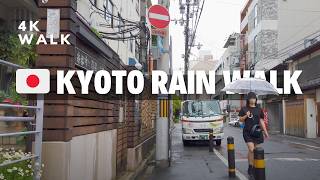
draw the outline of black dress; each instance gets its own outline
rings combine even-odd
[[[256,144],[260,144],[264,142],[264,138],[262,134],[259,138],[257,138],[250,136],[250,132],[253,126],[260,123],[260,119],[264,119],[264,114],[261,108],[257,107],[242,107],[239,113],[240,118],[241,117],[247,114],[245,113],[248,111],[250,111],[253,115],[253,117],[251,118],[247,117],[245,120],[245,125],[243,131],[243,136],[246,143],[249,142],[255,143]]]

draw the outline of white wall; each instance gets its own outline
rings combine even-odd
[[[308,35],[320,30],[320,13],[319,9],[320,5],[320,0],[309,0],[305,1],[301,0],[289,0],[285,1],[281,0],[278,0],[279,6],[279,19],[278,26],[279,30],[278,39],[278,46],[279,50],[280,50],[302,39]]]
[[[77,9],[80,13],[91,25],[93,27],[100,31],[107,32],[116,32],[119,30],[116,28],[113,29],[111,28],[104,27],[100,24],[108,24],[108,22],[104,20],[103,16],[96,13],[90,13],[94,11],[94,6],[90,10],[91,5],[89,0],[77,0]],[[112,0],[114,7],[114,15],[118,16],[118,12],[121,14],[122,18],[127,19],[133,21],[140,21],[140,14],[138,14],[136,10],[136,6],[139,13],[140,13],[140,0]],[[106,44],[108,44],[114,51],[118,53],[122,61],[127,64],[129,57],[135,57],[135,43],[133,43],[133,52],[130,52],[130,48],[129,41],[124,41],[105,40]],[[105,0],[97,0],[97,7],[103,10],[103,4]],[[114,24],[119,23],[114,20]]]
[[[42,158],[44,165],[45,163],[42,180],[111,180],[116,178],[116,156],[117,134],[117,130],[110,130],[91,134],[74,137],[70,142],[43,142],[43,147]]]
[[[223,63],[223,71],[226,70],[230,70],[230,66],[231,64],[231,69],[234,70],[239,69],[239,67],[235,67],[234,64],[236,62],[240,62],[240,36],[236,35],[235,34],[236,40],[235,38],[235,43],[234,45],[230,45],[229,47],[225,49],[225,51],[221,57],[221,63]]]

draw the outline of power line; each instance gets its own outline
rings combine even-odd
[[[91,6],[92,7],[97,10],[103,13],[105,13],[110,16],[119,20],[120,19],[126,22],[134,24],[136,24],[140,21],[135,21],[127,19],[117,16],[116,16],[111,13],[110,13],[106,10],[101,9],[99,8],[95,5],[94,5],[92,1],[88,0],[90,2]]]
[[[279,59],[281,57],[285,57],[286,54],[287,56],[289,52],[293,52],[296,49],[300,47],[305,45],[305,41],[301,42],[301,40],[300,40],[293,43],[278,51],[272,54],[262,58],[252,64],[251,66],[255,66],[258,62],[272,58],[276,58]],[[312,33],[313,34],[307,36],[302,39],[303,40],[308,39],[306,38],[311,37],[316,34],[319,33],[318,35],[312,38],[312,39],[316,39],[316,38],[320,37],[320,31],[316,31],[318,32]],[[271,62],[268,61],[265,61],[260,65],[264,65]],[[278,53],[281,52],[280,54]],[[282,59],[281,61],[283,61]],[[300,42],[302,43],[299,43]],[[300,44],[297,44],[298,43]]]
[[[130,40],[139,38],[141,31],[144,31],[147,37],[146,36],[146,41],[150,41],[149,29],[146,27],[145,22],[128,20],[124,18],[119,15],[118,16],[114,15],[106,10],[101,9],[94,4],[93,3],[93,2],[89,0],[89,1],[91,5],[90,9],[94,11],[90,13],[90,17],[94,13],[98,14],[100,17],[107,21],[105,18],[107,18],[105,17],[111,18],[111,24],[106,24],[104,27],[112,29],[117,28],[120,30],[113,32],[104,32],[100,30],[99,32],[102,36],[102,38],[112,40],[118,40],[122,41],[126,40]],[[114,26],[113,21],[118,21],[117,26]],[[130,34],[128,35],[125,34]]]
[[[300,33],[302,29],[305,29],[303,28],[311,25],[314,24],[314,23],[319,21],[320,20],[320,16],[317,16],[317,17],[313,19],[304,25],[303,24],[302,28],[299,28],[295,33],[285,40],[281,42],[277,43],[280,44],[281,44],[289,40],[294,37]]]
[[[202,13],[204,6],[205,0],[203,0],[199,16],[196,23],[194,31],[192,36],[191,45],[193,44],[195,37],[196,31],[197,33],[198,24],[199,24]],[[190,47],[188,51],[189,54],[190,52],[192,47]]]
[[[293,46],[297,44],[295,43],[298,43],[302,40],[299,40],[287,46],[280,50],[276,50],[278,51],[272,54],[262,58],[255,62],[251,64],[251,67],[254,67],[258,62],[271,58],[275,58],[284,57],[284,54],[286,54],[291,51],[297,48],[302,45],[304,45],[304,42],[295,46]],[[304,27],[308,26],[315,23],[319,21],[320,16],[318,16],[303,26]],[[283,43],[289,40],[294,37],[302,31],[300,30],[297,31],[297,32],[292,35],[284,41],[283,41],[277,44],[279,44]],[[313,33],[304,37],[303,40],[320,32],[320,31],[317,31]],[[271,63],[267,61],[260,65],[264,65],[268,63]],[[312,39],[319,37],[320,35],[317,36]],[[281,54],[278,53],[282,51],[284,51]],[[288,49],[286,52],[284,50]],[[292,48],[290,49],[287,48],[291,48],[290,47]],[[278,56],[281,55],[283,56]],[[275,57],[276,56],[278,57]]]

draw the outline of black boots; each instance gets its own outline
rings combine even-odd
[[[253,175],[254,171],[254,167],[251,165],[249,165],[248,169],[248,173],[249,175]]]

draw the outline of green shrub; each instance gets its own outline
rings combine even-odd
[[[0,59],[8,61],[25,67],[29,67],[33,65],[35,61],[37,55],[36,52],[36,39],[38,38],[33,38],[32,42],[30,45],[26,44],[22,45],[20,41],[17,33],[14,33],[6,31],[2,31],[1,33],[0,31]]]
[[[34,171],[35,166],[38,166],[38,168],[42,169],[41,168],[39,164],[32,165],[34,164],[32,159],[28,159],[28,160],[21,161],[16,163],[0,167],[0,180],[32,180],[35,172]],[[13,148],[11,149],[5,149],[0,148],[0,164],[16,160],[20,160],[20,159],[32,156],[32,154],[30,153],[25,153],[20,150],[16,152]],[[41,176],[41,170],[40,171],[38,175],[39,176]]]

